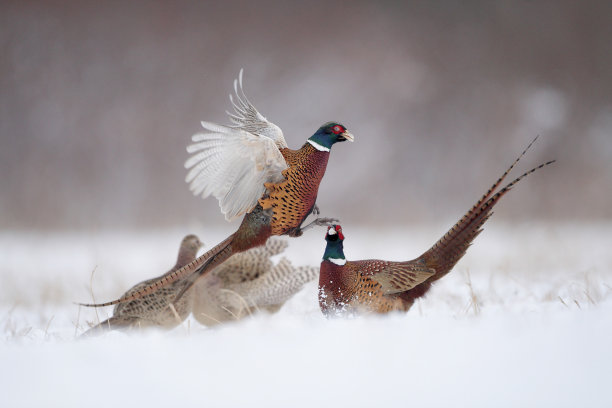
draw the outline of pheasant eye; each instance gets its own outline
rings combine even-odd
[[[335,134],[338,134],[344,131],[344,130],[341,126],[337,125],[334,125],[332,129]]]

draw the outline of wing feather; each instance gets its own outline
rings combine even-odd
[[[191,155],[185,163],[185,168],[189,169],[185,179],[193,193],[204,198],[212,195],[219,200],[219,205],[227,220],[232,220],[251,210],[266,190],[264,184],[280,182],[283,178],[282,173],[288,166],[279,149],[287,147],[282,131],[258,112],[245,95],[242,82],[243,70],[241,70],[238,79],[234,81],[234,95],[229,95],[234,112],[228,114],[233,125],[225,126],[205,121],[200,122],[205,131],[192,136],[192,143],[187,148],[187,152]]]
[[[195,195],[199,195],[205,198],[211,195],[218,199],[221,210],[225,215],[226,219],[231,220],[248,212],[256,205],[258,200],[265,192],[265,183],[282,181],[282,170],[288,168],[285,160],[272,139],[255,135],[237,128],[202,122],[203,127],[211,133],[199,133],[192,137],[193,144],[187,147],[188,153],[195,153],[185,162],[185,166],[189,171],[185,179],[190,185],[190,189]]]
[[[369,277],[380,284],[384,294],[390,294],[402,292],[409,290],[422,283],[435,274],[435,270],[419,262],[410,261],[406,262],[374,261],[364,261],[369,263],[364,270],[364,275]]]
[[[260,276],[253,280],[243,282],[229,286],[230,289],[240,294],[246,299],[248,303],[260,307],[283,304],[303,287],[307,283],[318,277],[318,268],[314,267],[294,267],[289,260],[283,257],[277,264]]]
[[[234,80],[234,90],[235,96],[228,95],[235,113],[226,112],[228,115],[233,125],[231,127],[243,130],[256,135],[271,138],[279,149],[287,147],[282,130],[276,125],[265,118],[254,106],[245,95],[243,88],[243,70],[241,69],[237,80]]]

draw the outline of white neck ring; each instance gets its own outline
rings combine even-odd
[[[315,149],[319,151],[330,152],[330,149],[319,144],[312,140],[308,139],[307,142],[311,144]]]
[[[342,258],[328,258],[326,259],[336,265],[342,266],[346,264],[346,259]]]

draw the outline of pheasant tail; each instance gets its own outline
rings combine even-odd
[[[492,186],[483,196],[446,234],[418,259],[424,261],[427,266],[436,270],[436,274],[428,281],[432,282],[439,279],[450,271],[464,254],[475,238],[482,230],[482,226],[492,214],[492,209],[496,204],[514,185],[527,176],[539,169],[555,162],[555,159],[542,164],[526,172],[495,193],[494,192],[537,138],[537,136],[507,170]]]
[[[87,307],[105,307],[135,300],[152,293],[163,287],[181,279],[190,279],[193,281],[188,285],[186,285],[176,298],[175,301],[179,299],[193,284],[198,277],[203,275],[230,257],[233,252],[231,246],[234,235],[233,234],[204,254],[193,261],[171,273],[164,276],[139,290],[112,301],[98,304],[76,303],[79,305]]]

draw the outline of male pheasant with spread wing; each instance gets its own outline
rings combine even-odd
[[[242,89],[242,70],[238,80],[233,82],[237,100],[230,96],[235,112],[229,116],[234,125],[224,126],[206,122],[201,125],[209,132],[193,135],[194,143],[186,149],[194,155],[184,164],[190,170],[185,181],[191,183],[192,192],[206,197],[212,194],[218,199],[222,211],[228,220],[245,215],[238,230],[212,249],[187,265],[140,290],[114,301],[96,305],[87,304],[86,306],[106,306],[129,301],[144,296],[178,280],[188,279],[189,283],[182,292],[178,294],[177,299],[199,278],[235,254],[264,244],[270,236],[279,235],[300,236],[305,228],[314,225],[328,225],[335,220],[327,218],[319,218],[303,228],[302,224],[314,209],[320,182],[324,176],[332,146],[338,142],[355,140],[350,132],[341,124],[333,122],[324,123],[299,150],[292,150],[288,148],[281,130],[259,113],[246,97]]]

